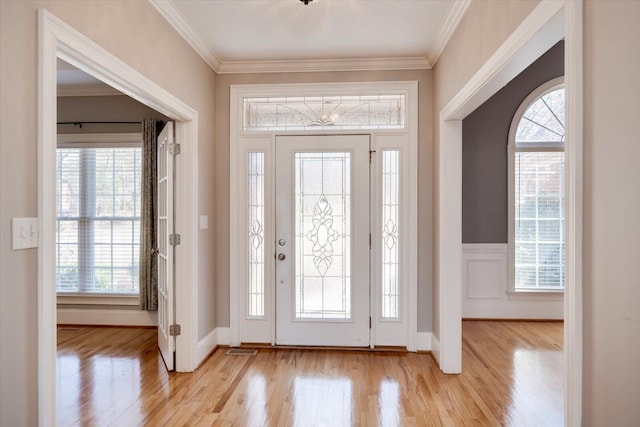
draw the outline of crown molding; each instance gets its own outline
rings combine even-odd
[[[220,69],[221,63],[219,59],[208,47],[204,41],[179,11],[175,6],[172,0],[148,0],[151,4],[160,14],[185,40],[212,69],[216,72]]]
[[[433,67],[439,58],[450,39],[466,12],[472,0],[455,0],[453,5],[441,29],[434,45],[433,53],[427,57],[429,62]]]
[[[469,6],[472,0],[455,0],[446,20],[441,29],[434,46],[434,53],[426,57],[376,58],[349,59],[305,60],[245,61],[221,61],[209,48],[197,32],[178,10],[175,5],[173,0],[148,0],[151,4],[162,16],[187,42],[216,73],[224,74],[306,72],[353,71],[409,70],[424,69],[431,69],[438,59]]]
[[[404,57],[402,58],[374,58],[352,59],[306,60],[253,61],[237,61],[223,62],[217,72],[221,74],[258,73],[308,72],[353,71],[407,70],[424,69],[432,69],[431,64],[425,57]]]
[[[72,86],[66,87],[62,86],[57,88],[57,97],[67,97],[90,96],[115,96],[120,95],[125,96],[121,92],[109,86],[102,85],[98,86]]]

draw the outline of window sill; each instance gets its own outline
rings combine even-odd
[[[139,305],[139,295],[119,294],[90,294],[68,293],[60,294],[59,292],[56,299],[57,304],[62,305],[114,305],[121,306],[126,305],[135,306]]]
[[[533,289],[529,290],[508,290],[508,298],[511,300],[562,300],[564,297],[564,290],[540,290]]]

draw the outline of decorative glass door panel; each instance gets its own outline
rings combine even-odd
[[[355,346],[369,346],[369,136],[352,135],[348,136],[285,136],[276,138],[276,340],[278,344]]]
[[[295,154],[294,160],[295,186],[295,244],[297,249],[296,258],[295,290],[296,318],[351,319],[350,282],[351,278],[350,253],[351,238],[350,233],[351,219],[350,214],[351,196],[350,185],[351,163],[351,152],[306,152]]]

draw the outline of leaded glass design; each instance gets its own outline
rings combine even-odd
[[[248,152],[248,158],[248,248],[248,316],[255,317],[263,317],[265,313],[265,249],[264,245],[265,231],[265,164],[263,152]]]
[[[536,99],[526,110],[519,122],[516,134],[515,177],[515,287],[522,290],[541,289],[563,289],[565,273],[564,258],[565,223],[564,196],[564,139],[565,135],[564,110],[565,88],[557,88],[546,93]]]
[[[295,248],[296,252],[295,279],[295,306],[296,318],[351,319],[351,179],[351,152],[298,152],[294,156],[295,184]]]
[[[396,150],[383,150],[382,155],[382,234],[381,248],[382,264],[382,304],[381,317],[385,319],[399,319],[400,296],[399,281],[400,270],[399,259],[399,205],[400,185],[399,160],[400,152]]]
[[[323,96],[243,98],[244,114],[243,131],[304,130],[336,130],[379,129],[400,129],[405,127],[405,95],[396,95]]]

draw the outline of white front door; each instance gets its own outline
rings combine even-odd
[[[370,245],[369,210],[369,162],[370,135],[326,135],[322,136],[276,136],[276,342],[281,345],[369,346],[370,285],[369,270]]]
[[[168,122],[163,129],[157,139],[157,158],[158,218],[157,229],[158,257],[157,261],[158,271],[158,346],[167,368],[170,371],[174,370],[175,356],[175,336],[170,335],[170,329],[174,322],[174,300],[173,247],[170,242],[170,235],[173,231],[173,217],[174,157],[171,152],[171,148],[174,138],[173,122]]]

